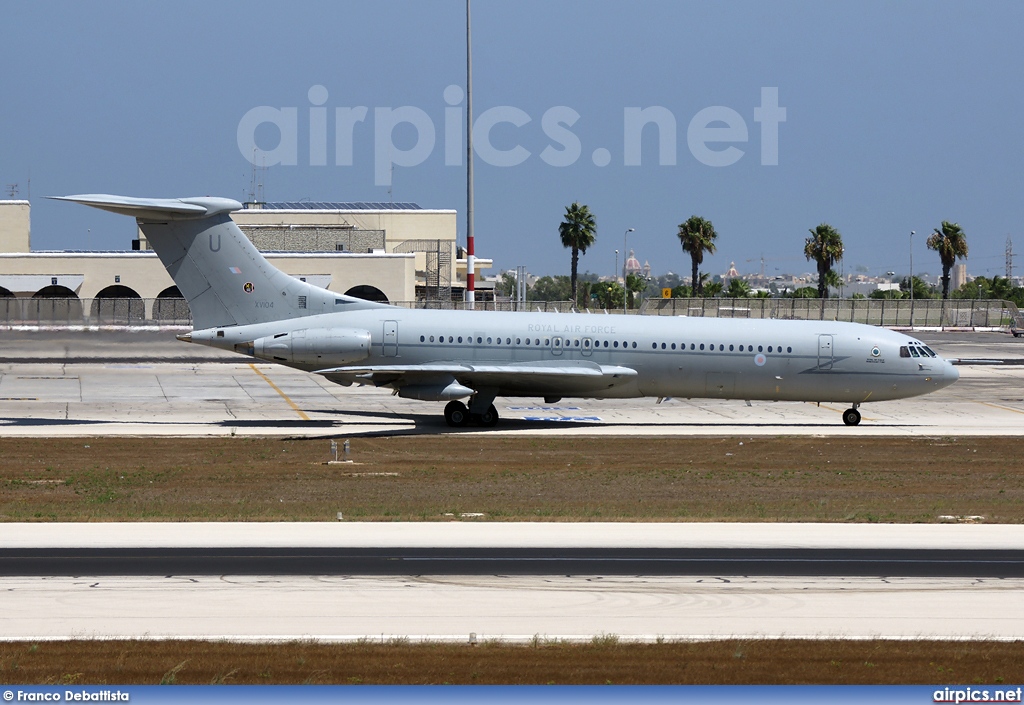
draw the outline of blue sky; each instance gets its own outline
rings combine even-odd
[[[598,219],[598,242],[581,260],[581,269],[610,275],[628,227],[631,248],[658,273],[690,271],[675,234],[678,224],[694,213],[711,219],[719,232],[718,251],[703,268],[721,274],[733,260],[740,271],[773,273],[810,271],[801,249],[808,230],[824,220],[839,228],[846,244],[845,271],[907,272],[914,229],[914,272],[938,272],[937,256],[925,248],[925,237],[944,219],[959,222],[969,237],[971,274],[1003,274],[1006,235],[1014,236],[1019,273],[1024,272],[1023,198],[1024,171],[1023,4],[1016,2],[505,2],[474,0],[474,112],[529,117],[523,126],[498,121],[488,134],[494,150],[526,149],[530,154],[516,167],[476,159],[476,251],[506,269],[522,264],[535,274],[568,274],[570,254],[560,246],[556,229],[567,204],[587,203]],[[18,182],[24,198],[31,177],[33,249],[126,249],[135,230],[130,220],[45,199],[41,196],[101,192],[141,196],[221,195],[245,200],[253,168],[239,146],[239,124],[248,112],[261,106],[296,109],[296,163],[271,165],[264,174],[267,200],[413,200],[425,207],[458,209],[460,238],[464,237],[465,167],[446,166],[445,89],[466,79],[463,0],[391,1],[368,3],[330,2],[5,2],[0,27],[0,185]],[[709,150],[740,149],[743,155],[729,166],[708,166],[688,146],[691,120],[713,106],[743,123],[747,140],[705,143]],[[660,164],[657,127],[643,129],[639,166],[626,166],[625,110],[661,106],[676,122],[675,164]],[[387,131],[374,120],[381,108],[421,110],[435,128],[435,145],[412,166],[394,166],[391,189],[380,182],[375,163],[425,143],[410,123]],[[787,117],[778,126],[778,165],[761,164],[762,130],[755,117],[763,88],[776,88]],[[310,164],[310,88],[326,88],[326,165]],[[367,118],[352,128],[352,165],[336,164],[335,108],[367,107]],[[251,133],[260,149],[277,147],[278,128],[264,123]],[[571,126],[544,127],[543,116],[569,108],[580,116]],[[541,157],[548,147],[567,164],[553,167]],[[579,157],[564,150],[578,139]]]

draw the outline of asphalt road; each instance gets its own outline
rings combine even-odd
[[[362,575],[366,576],[407,575],[618,575],[685,576],[693,575],[919,577],[1024,578],[1024,550],[780,549],[552,549],[298,548],[107,548],[43,549],[0,549],[0,576],[115,576],[224,575]]]

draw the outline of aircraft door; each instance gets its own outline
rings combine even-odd
[[[383,326],[383,356],[388,357],[395,357],[398,355],[397,344],[397,321],[384,321]]]
[[[558,336],[554,336],[551,340],[551,351],[552,355],[556,356],[560,356],[562,353],[562,346],[563,342],[562,338]]]
[[[828,370],[832,368],[833,360],[833,335],[829,334],[819,335],[818,352],[818,369]]]
[[[593,341],[589,338],[584,338],[581,343],[582,347],[582,355],[586,357],[590,357],[593,350]]]

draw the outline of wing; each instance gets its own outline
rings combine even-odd
[[[584,395],[607,390],[631,381],[638,373],[632,368],[581,361],[496,364],[467,362],[439,362],[417,365],[385,365],[351,366],[326,369],[316,372],[340,384],[356,383],[400,387],[431,383],[441,379],[452,379],[473,390],[490,389],[501,395],[535,396],[540,395]]]

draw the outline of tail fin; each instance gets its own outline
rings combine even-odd
[[[233,199],[206,197],[175,199],[147,199],[97,194],[55,197],[60,200],[67,200],[134,217],[190,307],[194,328],[198,330],[274,321],[335,311],[338,304],[345,304],[344,310],[378,307],[382,305],[334,293],[299,280],[278,270],[269,263],[231,219],[229,214],[243,207]]]

